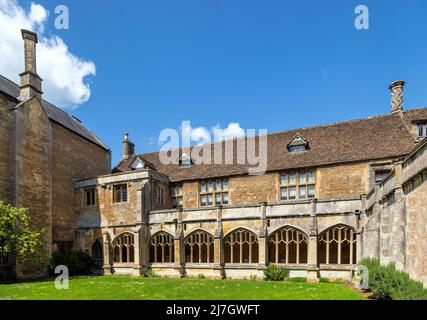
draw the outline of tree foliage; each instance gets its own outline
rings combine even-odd
[[[28,214],[28,210],[24,208],[16,208],[1,201],[0,202],[0,236],[1,242],[0,253],[5,256],[12,254],[17,258],[19,262],[28,263],[34,266],[41,266],[47,263],[47,257],[44,244],[42,237],[44,230],[38,231],[32,230],[30,226],[30,217]]]

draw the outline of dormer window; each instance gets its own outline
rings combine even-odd
[[[186,153],[182,153],[179,159],[179,167],[188,167],[192,165],[193,163],[190,156],[189,157]]]
[[[419,123],[417,126],[417,128],[418,136],[423,138],[427,137],[427,122],[422,122],[424,123]]]
[[[145,168],[145,164],[140,158],[136,158],[132,163],[131,165],[131,169],[134,170]]]
[[[306,151],[308,148],[308,143],[305,139],[298,135],[288,144],[288,146],[287,147],[289,152],[292,153],[297,153]]]

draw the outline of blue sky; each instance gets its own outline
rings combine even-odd
[[[160,131],[166,128],[179,129],[182,120],[189,120],[194,127],[202,126],[210,128],[218,124],[223,127],[232,122],[238,122],[242,128],[266,129],[270,132],[382,114],[389,111],[389,99],[388,84],[395,79],[406,79],[405,108],[427,106],[427,2],[423,0],[400,1],[302,0],[288,1],[210,0],[80,1],[49,1],[38,2],[50,11],[46,33],[56,33],[68,44],[69,50],[80,57],[93,61],[96,66],[96,76],[87,78],[91,88],[91,96],[88,102],[69,112],[80,119],[109,145],[113,152],[113,164],[121,158],[122,133],[128,130],[138,152],[154,151],[160,148],[157,141]],[[54,7],[59,4],[68,5],[70,12],[70,30],[56,30],[54,26]],[[355,8],[359,4],[367,5],[370,12],[370,30],[356,30],[354,26]],[[30,1],[19,1],[24,8],[29,7]]]

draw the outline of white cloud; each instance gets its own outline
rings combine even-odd
[[[229,123],[227,127],[221,128],[220,124],[213,126],[210,130],[204,127],[192,127],[190,121],[183,121],[180,127],[181,134],[182,140],[182,146],[187,146],[194,143],[199,144],[209,143],[212,141],[217,141],[245,136],[245,130],[241,128],[239,122],[233,122]]]
[[[206,142],[210,142],[211,138],[210,133],[206,128],[202,127],[198,127],[196,128],[192,128],[191,133],[191,139],[192,141],[205,143]]]
[[[227,127],[223,129],[221,129],[219,125],[215,126],[214,129],[217,129],[222,130],[222,137],[218,140],[224,140],[228,139],[241,137],[245,135],[245,133],[244,129],[241,128],[239,123],[234,122],[230,122]]]
[[[91,93],[89,84],[84,80],[88,76],[95,75],[95,63],[80,58],[72,54],[62,39],[57,36],[44,36],[44,30],[48,17],[48,12],[42,5],[32,3],[28,13],[14,0],[0,0],[0,73],[19,84],[19,75],[24,69],[24,59],[23,42],[20,29],[29,29],[38,33],[39,42],[37,48],[37,72],[43,80],[42,87],[45,99],[61,107],[73,108],[87,101]]]

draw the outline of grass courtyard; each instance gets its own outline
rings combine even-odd
[[[30,282],[21,282],[0,284],[0,300],[48,300],[52,299],[61,300],[186,300],[270,300],[360,300],[365,298],[361,295],[343,284],[326,283],[269,282],[265,281],[233,280],[183,279],[151,278],[124,276],[89,276],[71,278],[69,282],[69,289],[59,290],[55,288],[54,280],[42,280]]]

